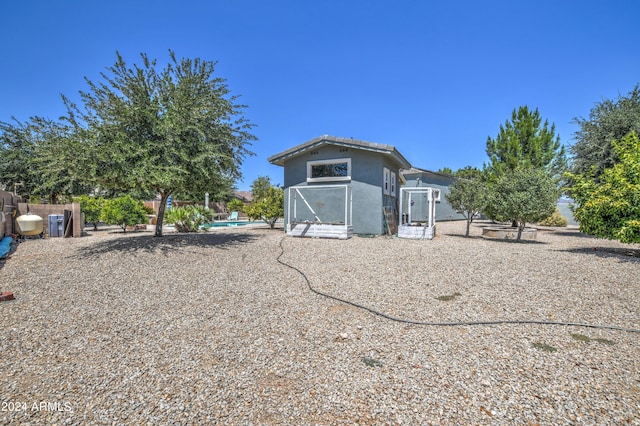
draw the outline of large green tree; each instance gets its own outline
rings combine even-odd
[[[224,79],[214,76],[215,62],[198,59],[177,59],[173,51],[169,51],[169,63],[161,71],[157,70],[157,62],[141,53],[142,64],[129,67],[118,52],[115,64],[102,73],[102,81],[96,83],[86,78],[89,90],[80,92],[81,106],[74,104],[69,98],[63,97],[68,109],[68,118],[84,145],[73,163],[75,172],[91,177],[102,188],[114,190],[154,191],[160,195],[161,200],[156,229],[156,236],[161,236],[166,202],[169,196],[175,193],[200,194],[202,199],[205,192],[215,193],[221,185],[227,185],[240,176],[240,166],[245,156],[253,154],[246,148],[256,137],[250,133],[252,126],[242,114],[245,105],[237,103],[237,96],[232,96]]]
[[[35,188],[39,185],[39,176],[32,168],[30,164],[32,159],[35,155],[35,146],[31,137],[27,124],[16,121],[15,123],[0,122],[0,184],[10,190],[15,188],[17,192],[22,195],[31,194]]]
[[[613,139],[612,146],[619,161],[611,167],[605,169],[598,178],[593,172],[583,175],[569,175],[574,183],[570,189],[570,193],[577,202],[577,206],[574,211],[575,218],[579,221],[581,231],[596,236],[611,239],[616,239],[626,243],[640,243],[640,140],[637,133],[633,132],[618,141]]]
[[[495,139],[488,137],[486,144],[486,152],[489,157],[489,164],[485,164],[485,178],[488,182],[488,191],[492,192],[498,179],[510,172],[520,169],[534,169],[542,172],[555,181],[559,186],[567,167],[567,160],[565,150],[560,141],[559,136],[555,134],[555,124],[549,124],[548,120],[543,121],[537,108],[532,111],[526,106],[522,106],[512,111],[511,119],[502,124]],[[484,213],[489,217],[496,220],[502,216],[494,203],[486,203]],[[514,216],[503,220],[511,220],[513,227],[518,226],[519,219]]]
[[[590,173],[598,181],[603,174],[605,169],[613,167],[619,159],[613,146],[613,140],[620,140],[632,131],[640,135],[640,83],[626,96],[619,96],[617,100],[604,100],[596,104],[591,110],[588,118],[578,117],[574,118],[574,122],[581,127],[574,135],[575,143],[569,148],[572,155],[572,173],[584,175]]]
[[[73,175],[66,159],[75,155],[73,136],[73,129],[65,123],[51,120],[46,118],[36,116],[25,122],[20,122],[16,120],[12,123],[0,122],[0,182],[9,189],[19,182],[18,192],[30,199],[42,198],[52,203],[65,199],[69,199],[71,195],[89,191],[82,175]]]
[[[488,137],[486,144],[486,152],[489,158],[489,164],[485,167],[492,177],[497,178],[509,170],[513,170],[520,167],[531,167],[544,170],[552,177],[560,178],[565,170],[567,165],[565,149],[560,142],[559,136],[555,134],[555,124],[549,125],[548,119],[543,122],[537,107],[533,112],[525,105],[513,110],[511,118],[501,125],[496,139]]]

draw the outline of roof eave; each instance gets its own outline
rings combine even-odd
[[[285,161],[289,159],[297,156],[320,145],[328,144],[332,145],[350,147],[357,149],[380,153],[385,155],[389,155],[393,158],[400,164],[400,168],[410,168],[411,166],[404,156],[393,146],[350,139],[333,137],[327,136],[323,136],[304,143],[270,157],[267,159],[270,163],[275,165],[284,166]]]

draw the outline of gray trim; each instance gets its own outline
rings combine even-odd
[[[267,159],[272,164],[283,166],[286,160],[300,155],[307,151],[323,145],[331,145],[342,146],[382,153],[390,156],[399,163],[400,167],[407,169],[411,167],[410,163],[406,159],[394,146],[348,138],[343,138],[326,135],[316,138],[274,155]]]
[[[453,175],[442,173],[432,171],[424,169],[416,168],[417,167],[412,167],[410,168],[401,170],[401,174],[404,176],[416,174],[425,174],[447,178],[454,180],[458,179]]]

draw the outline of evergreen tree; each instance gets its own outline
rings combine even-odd
[[[559,136],[555,135],[555,124],[550,125],[546,119],[543,123],[537,108],[531,112],[526,105],[513,110],[511,120],[507,120],[500,128],[499,132],[495,139],[488,137],[486,144],[486,152],[489,157],[490,163],[485,167],[491,177],[496,178],[502,175],[508,170],[513,170],[520,167],[531,167],[544,170],[552,177],[559,179],[566,169],[567,163],[565,151],[560,142]]]
[[[521,169],[532,169],[540,171],[546,175],[559,185],[567,166],[567,161],[564,148],[555,132],[555,124],[549,125],[547,119],[543,122],[538,109],[531,111],[526,105],[513,110],[511,120],[507,120],[500,128],[499,132],[495,139],[488,137],[486,145],[486,151],[490,161],[485,167],[485,178],[488,182],[488,192],[495,192],[495,184],[502,176]],[[497,219],[502,215],[495,203],[487,203],[483,212],[490,218],[501,220],[511,220],[514,228],[520,220],[516,217]]]

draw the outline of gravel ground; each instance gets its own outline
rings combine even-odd
[[[79,239],[27,240],[0,269],[0,288],[14,292],[17,300],[1,303],[0,423],[5,424],[420,424],[640,424],[640,333],[574,326],[514,325],[436,327],[396,322],[310,292],[302,274],[277,262],[283,245],[281,260],[303,272],[316,289],[400,318],[420,321],[531,320],[590,323],[640,329],[640,247],[586,237],[575,230],[539,230],[537,243],[515,243],[481,239],[481,223],[472,227],[472,238],[463,239],[464,223],[438,223],[437,237],[431,241],[403,240],[389,237],[353,238],[348,241],[283,238],[283,232],[259,228],[215,229],[200,235],[171,234],[159,239],[146,232],[122,234],[107,230]]]

